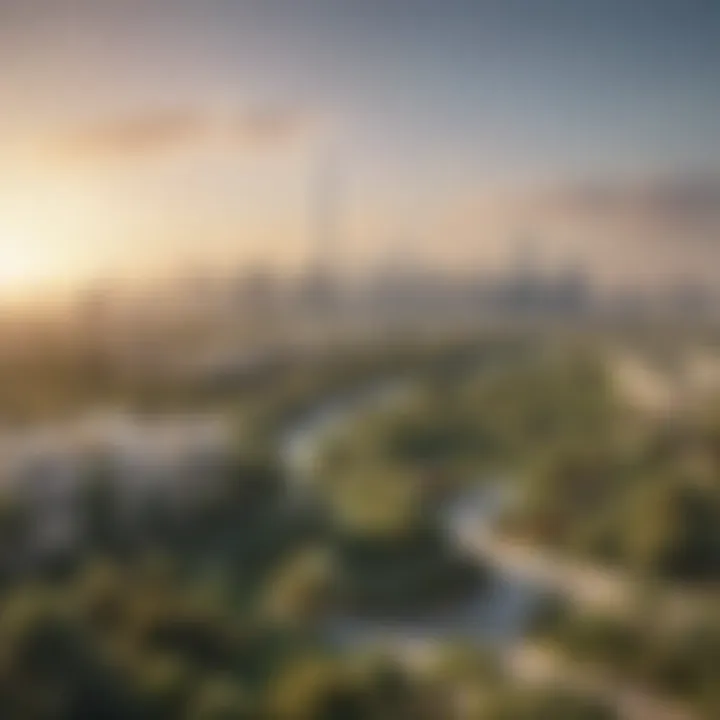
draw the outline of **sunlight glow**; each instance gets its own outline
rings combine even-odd
[[[73,240],[89,222],[90,212],[82,207],[70,193],[54,184],[34,177],[33,181],[17,182],[0,194],[0,293],[5,297],[33,297],[77,275],[81,257]]]
[[[21,292],[34,289],[51,279],[54,273],[51,265],[33,248],[28,246],[28,241],[19,235],[3,233],[0,237],[0,292]]]

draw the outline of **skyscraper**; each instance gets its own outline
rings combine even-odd
[[[313,166],[309,185],[308,206],[309,251],[302,291],[304,304],[311,313],[325,313],[336,305],[338,298],[337,275],[338,245],[339,236],[338,225],[338,201],[340,185],[338,169],[334,157],[329,153],[323,153]]]

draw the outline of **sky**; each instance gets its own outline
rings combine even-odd
[[[187,0],[0,0],[0,285],[28,286],[95,275],[142,274],[168,267],[264,263],[284,269],[299,269],[318,249],[317,195],[332,167],[336,261],[351,267],[372,266],[388,258],[464,269],[501,267],[529,237],[545,263],[583,263],[605,280],[697,276],[712,279],[720,253],[720,4],[709,0]]]

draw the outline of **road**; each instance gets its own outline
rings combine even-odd
[[[696,716],[688,710],[635,686],[599,674],[597,670],[578,666],[575,662],[528,642],[523,633],[533,614],[537,598],[546,591],[556,592],[585,607],[597,610],[623,612],[633,605],[638,588],[628,577],[583,563],[561,558],[538,548],[510,542],[496,533],[496,522],[512,497],[509,483],[488,483],[478,489],[465,492],[451,504],[445,519],[448,530],[462,548],[493,568],[496,590],[458,613],[453,618],[425,619],[422,625],[392,625],[349,617],[333,618],[333,631],[352,645],[382,639],[386,649],[394,648],[402,659],[413,663],[430,654],[437,642],[461,637],[488,640],[479,630],[497,624],[505,610],[511,610],[512,619],[493,641],[498,644],[503,664],[511,677],[523,684],[548,683],[588,693],[614,706],[622,720],[697,720]],[[284,453],[290,474],[302,488],[308,480],[308,465],[328,433],[352,421],[354,417],[403,395],[392,391],[392,385],[369,393],[363,398],[353,397],[346,402],[328,404],[327,411],[306,419],[285,436]]]
[[[547,648],[523,642],[510,648],[503,655],[504,665],[507,671],[517,681],[528,684],[551,685],[568,688],[593,696],[612,705],[616,710],[621,720],[699,720],[698,716],[686,707],[639,688],[636,684],[626,683],[594,668],[579,666],[577,662],[569,660]]]
[[[518,578],[541,590],[567,598],[574,604],[597,612],[626,613],[638,610],[638,586],[629,576],[598,567],[586,562],[570,560],[534,546],[510,541],[497,533],[494,521],[512,499],[502,486],[493,485],[457,499],[451,515],[451,529],[460,545],[502,575]],[[516,681],[529,684],[552,684],[588,693],[613,705],[622,720],[697,720],[697,715],[688,708],[627,682],[612,677],[610,672],[582,666],[559,653],[523,638],[508,645],[502,653],[504,668]],[[684,621],[698,611],[697,602],[707,599],[669,590],[663,599],[661,612],[674,621]],[[675,622],[664,622],[662,631],[670,631]]]

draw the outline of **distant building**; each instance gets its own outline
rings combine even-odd
[[[313,314],[323,314],[337,306],[339,299],[338,273],[337,262],[340,241],[339,224],[339,208],[340,178],[336,165],[324,157],[315,170],[315,174],[310,184],[308,200],[308,215],[310,250],[307,265],[299,286],[299,301],[301,306]]]

